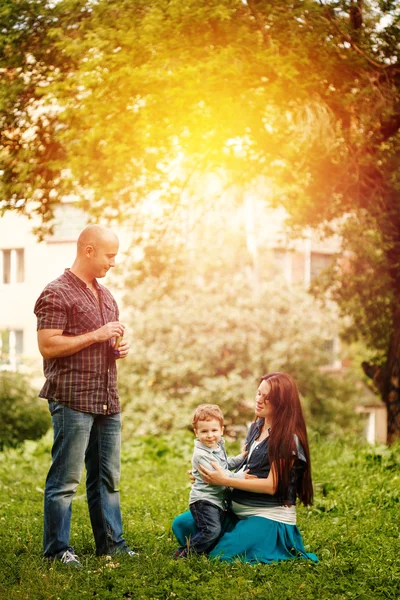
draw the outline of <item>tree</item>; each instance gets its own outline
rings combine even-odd
[[[261,173],[277,181],[277,190],[290,172],[294,181],[302,184],[306,175],[303,163],[305,142],[310,162],[323,159],[342,138],[334,135],[335,118],[339,116],[348,125],[359,112],[364,125],[383,116],[385,130],[395,127],[396,64],[385,65],[385,60],[393,60],[395,49],[395,23],[383,29],[378,38],[370,12],[368,29],[364,22],[367,50],[357,46],[350,34],[349,5],[331,2],[328,8],[311,0],[300,3],[286,0],[270,3],[214,0],[210,2],[151,0],[96,2],[65,0],[56,3],[22,0],[6,3],[2,13],[2,118],[3,207],[42,213],[44,222],[51,220],[54,205],[68,188],[87,198],[86,206],[96,214],[114,216],[122,213],[149,190],[156,189],[175,201],[193,171],[224,169],[235,183],[250,182]],[[386,12],[395,11],[386,1]],[[373,58],[365,57],[370,48]]]
[[[47,92],[50,84],[56,81],[62,69],[64,76],[72,66],[71,60],[58,51],[55,41],[57,29],[61,24],[67,30],[74,30],[85,13],[84,4],[75,1],[56,4],[39,0],[5,0],[0,10],[0,125],[1,129],[0,146],[0,165],[1,173],[0,196],[0,214],[7,210],[14,210],[26,215],[39,217],[38,235],[44,234],[42,225],[54,219],[54,207],[65,192],[61,169],[66,168],[66,153],[57,135],[59,128],[59,108],[56,98]],[[69,6],[75,8],[70,14]]]
[[[379,0],[375,2],[278,0],[267,3],[256,0],[191,0],[81,1],[68,0],[52,3],[23,0],[6,2],[3,12],[1,56],[3,73],[0,114],[2,126],[2,208],[42,214],[43,222],[51,224],[53,207],[63,193],[75,191],[96,218],[127,218],[138,200],[156,190],[160,201],[178,205],[193,173],[218,172],[228,184],[247,188],[262,176],[274,192],[275,202],[287,207],[295,231],[307,225],[330,231],[334,225],[343,238],[343,250],[351,253],[344,269],[343,264],[333,269],[333,292],[344,313],[353,318],[352,335],[362,336],[379,355],[383,400],[389,405],[389,436],[395,436],[400,430],[399,399],[389,400],[400,357],[400,313],[396,305],[399,289],[399,206],[396,199],[399,189],[399,8],[396,0]],[[378,294],[375,302],[366,299],[372,281]],[[365,229],[368,243],[355,245]],[[358,269],[366,268],[364,279]]]
[[[388,436],[389,442],[400,435],[400,399],[399,376],[400,354],[400,314],[397,300],[400,289],[399,267],[400,253],[400,208],[398,197],[400,180],[398,175],[400,110],[398,99],[400,68],[398,60],[399,10],[394,3],[385,5],[390,15],[389,24],[383,36],[379,34],[367,11],[364,17],[364,24],[357,34],[350,28],[346,34],[332,12],[328,14],[328,19],[334,31],[342,35],[350,53],[358,55],[358,73],[354,72],[354,82],[338,81],[334,84],[343,100],[340,107],[327,97],[326,101],[335,116],[335,151],[326,152],[317,162],[311,149],[305,156],[303,167],[309,174],[304,194],[296,207],[285,204],[292,217],[292,225],[299,227],[306,225],[318,226],[326,232],[337,231],[342,237],[343,254],[315,289],[324,294],[329,290],[341,309],[342,316],[351,317],[345,332],[348,339],[362,339],[375,354],[373,362],[363,361],[362,366],[367,376],[372,378],[388,410]]]

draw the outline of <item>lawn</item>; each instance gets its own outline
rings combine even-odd
[[[79,487],[73,506],[72,543],[84,566],[82,570],[69,570],[59,564],[49,567],[41,556],[43,486],[50,459],[50,434],[38,443],[28,442],[19,450],[8,450],[0,455],[1,556],[0,569],[0,600],[70,600],[80,598],[134,600],[170,599],[183,600],[226,600],[230,599],[295,600],[355,599],[359,600],[400,599],[400,444],[392,448],[364,446],[347,440],[332,442],[313,439],[311,445],[315,499],[314,507],[298,509],[298,522],[307,549],[317,554],[321,560],[317,566],[302,560],[271,565],[224,564],[210,561],[203,556],[177,561],[171,559],[176,543],[171,532],[171,521],[176,514],[186,509],[189,490],[188,471],[192,445],[192,437],[186,433],[170,437],[140,438],[123,443],[121,497],[126,540],[141,553],[138,559],[123,558],[116,560],[95,557],[83,485]],[[233,454],[238,448],[228,444]]]

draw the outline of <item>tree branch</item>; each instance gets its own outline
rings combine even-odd
[[[355,51],[366,59],[368,63],[383,71],[393,68],[393,65],[389,65],[380,63],[371,58],[367,53],[358,46],[350,36],[343,32],[337,23],[331,9],[323,4],[322,0],[319,0],[321,7],[325,8],[325,13],[329,22],[333,26],[337,33],[341,36],[343,40],[347,42]]]
[[[383,140],[384,141],[392,137],[399,131],[400,127],[400,114],[396,114],[391,121],[384,123],[382,123],[381,128],[381,132]]]
[[[255,6],[254,0],[247,0],[247,4],[251,12],[254,17],[259,29],[260,29],[265,44],[268,48],[270,45],[270,38],[266,30],[266,25],[262,16]]]

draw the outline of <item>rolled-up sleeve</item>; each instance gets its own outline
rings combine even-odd
[[[37,318],[37,330],[46,329],[52,329],[65,330],[68,321],[66,307],[61,296],[56,293],[52,290],[47,290],[45,289],[39,297],[35,304],[34,311]]]

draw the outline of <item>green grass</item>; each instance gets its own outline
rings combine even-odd
[[[139,559],[123,558],[116,560],[95,557],[83,485],[79,489],[73,505],[72,543],[84,566],[83,570],[69,570],[59,564],[49,567],[41,557],[43,487],[50,458],[50,435],[37,444],[29,442],[17,450],[10,450],[0,454],[0,533],[1,537],[0,600],[54,600],[91,599],[150,600],[154,599],[199,600],[255,599],[270,600],[342,599],[373,600],[382,598],[390,600],[400,599],[400,445],[391,449],[362,446],[355,443],[312,441],[312,452],[315,489],[315,505],[310,509],[299,508],[298,522],[307,549],[319,555],[320,563],[315,565],[303,560],[267,565],[228,564],[212,562],[201,556],[175,562],[171,557],[176,546],[170,527],[174,516],[186,509],[189,490],[187,474],[193,438],[183,434],[168,438],[141,438],[123,444],[121,495],[125,534],[130,545],[140,551]]]

